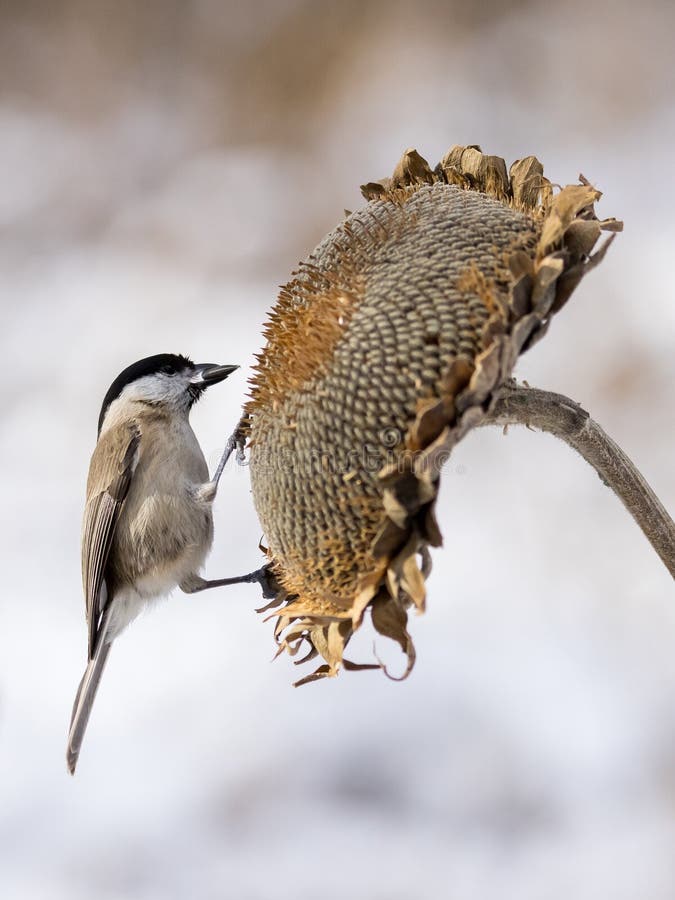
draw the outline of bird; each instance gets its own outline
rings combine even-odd
[[[224,380],[239,367],[235,365],[195,364],[185,355],[162,353],[142,359],[125,368],[112,383],[103,400],[98,421],[97,440],[89,468],[82,531],[82,571],[88,639],[87,664],[74,701],[67,743],[67,769],[74,774],[95,697],[113,642],[147,605],[171,592],[177,585],[187,594],[243,579],[204,580],[199,574],[213,541],[212,505],[215,498],[222,465],[211,480],[204,455],[188,420],[191,408],[207,388]]]

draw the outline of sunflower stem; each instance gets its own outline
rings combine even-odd
[[[580,405],[566,396],[510,382],[504,384],[497,392],[490,412],[484,423],[503,426],[520,424],[553,434],[578,452],[597,472],[603,482],[620,498],[671,574],[675,579],[675,523],[648,483],[631,460]]]

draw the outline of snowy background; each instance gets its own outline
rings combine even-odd
[[[476,432],[463,441],[447,467],[439,512],[446,548],[435,553],[427,614],[411,622],[419,659],[410,680],[398,685],[375,673],[343,673],[338,679],[294,691],[296,671],[286,657],[271,665],[272,631],[253,610],[260,600],[254,587],[175,597],[141,619],[117,642],[101,687],[75,780],[67,775],[64,754],[70,708],[86,656],[78,545],[84,486],[101,397],[120,368],[155,351],[186,352],[199,360],[250,365],[266,310],[294,266],[359,198],[358,183],[389,174],[403,149],[414,145],[433,165],[453,143],[477,143],[508,160],[536,152],[554,182],[574,181],[580,170],[606,193],[598,212],[623,218],[627,226],[601,267],[587,278],[546,337],[519,365],[518,376],[581,401],[634,459],[668,508],[675,509],[675,291],[672,278],[675,115],[675,11],[669,2],[400,2],[269,0],[249,3],[112,0],[7,0],[0,5],[0,480],[0,893],[11,900],[216,900],[338,900],[512,900],[671,900],[675,893],[675,597],[671,578],[626,512],[583,461],[549,437],[521,430]],[[216,545],[206,570],[213,577],[248,571],[261,561],[246,469],[230,467],[216,505]],[[245,367],[194,411],[193,424],[212,465],[236,417],[248,376]],[[369,658],[372,637],[363,635],[359,657]]]

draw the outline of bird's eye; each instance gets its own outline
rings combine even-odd
[[[176,375],[176,370],[174,366],[170,364],[162,366],[161,372],[168,375]]]

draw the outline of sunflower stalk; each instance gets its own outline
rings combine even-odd
[[[578,403],[563,395],[534,388],[509,381],[501,386],[496,393],[491,409],[483,423],[504,426],[523,425],[549,433],[562,440],[579,453],[596,471],[603,482],[617,495],[643,532],[671,574],[675,579],[675,523],[648,483],[627,455]]]

